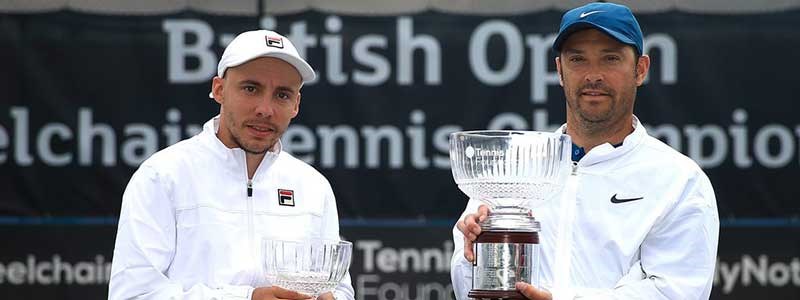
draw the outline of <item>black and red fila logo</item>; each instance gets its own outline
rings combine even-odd
[[[279,205],[284,206],[290,206],[294,207],[295,206],[294,199],[294,194],[293,190],[279,189],[278,188]]]
[[[281,37],[275,37],[265,36],[267,46],[282,49],[284,48]]]

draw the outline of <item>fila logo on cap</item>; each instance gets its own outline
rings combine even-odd
[[[270,47],[274,47],[277,48],[282,49],[284,48],[283,44],[282,39],[281,37],[275,37],[265,36],[266,40],[266,45]]]
[[[290,206],[294,207],[295,206],[294,199],[294,194],[293,190],[279,189],[278,188],[279,204],[279,205],[284,206]]]

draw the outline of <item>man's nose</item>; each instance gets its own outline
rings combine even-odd
[[[258,117],[271,117],[274,113],[274,108],[271,96],[267,96],[260,100],[257,104],[255,108]]]
[[[604,79],[602,73],[596,70],[589,70],[591,71],[586,74],[585,78],[587,82],[595,83],[596,82],[602,82]]]

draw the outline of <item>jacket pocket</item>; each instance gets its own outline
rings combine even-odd
[[[256,213],[254,220],[255,231],[262,237],[274,239],[282,239],[295,240],[313,238],[318,236],[321,231],[322,218],[321,216],[306,210],[298,210],[295,212],[289,213],[282,211],[278,212],[274,211],[261,211]]]
[[[176,212],[176,251],[171,269],[171,275],[177,278],[193,279],[198,282],[204,282],[212,286],[220,284],[248,284],[252,274],[258,269],[254,269],[254,262],[251,258],[252,253],[247,243],[248,232],[246,211],[226,209],[209,205],[198,205],[190,207],[178,208]]]

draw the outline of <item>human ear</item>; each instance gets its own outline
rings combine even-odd
[[[214,99],[217,103],[222,104],[224,99],[222,94],[223,90],[224,83],[224,79],[217,76],[215,76],[212,81],[212,85],[211,89],[212,93]]]
[[[650,61],[650,59],[648,55],[641,55],[637,61],[637,66],[636,71],[636,75],[635,73],[637,86],[641,86],[646,78],[647,75],[649,71]]]
[[[556,58],[555,56],[555,64],[556,64],[559,81],[560,86],[564,87],[563,79],[563,75],[561,67],[560,58],[558,55]]]

